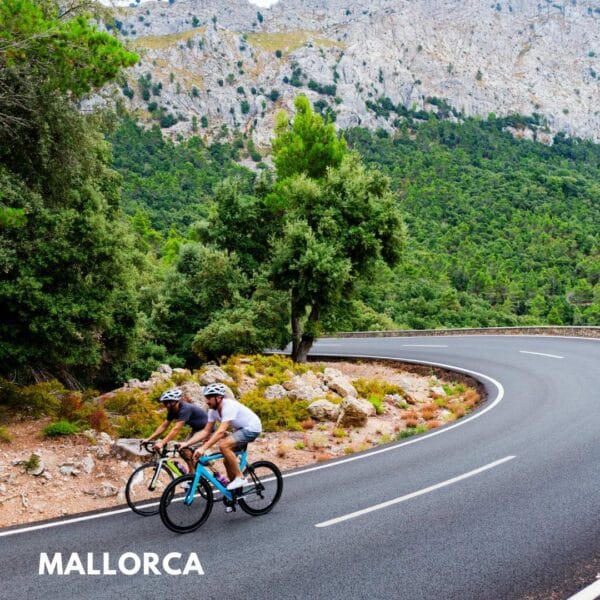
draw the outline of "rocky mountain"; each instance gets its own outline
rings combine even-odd
[[[211,140],[226,135],[235,128],[251,135],[258,148],[268,145],[277,111],[291,107],[294,95],[306,93],[323,114],[330,114],[340,128],[355,126],[390,129],[401,122],[407,110],[447,111],[449,106],[466,115],[540,114],[549,130],[600,140],[600,4],[595,0],[400,0],[281,0],[270,8],[260,8],[243,0],[170,0],[166,2],[143,2],[114,10],[114,24],[128,44],[141,54],[141,62],[127,73],[127,80],[111,91],[113,98],[119,97],[145,121],[158,121],[172,135],[198,132]]]

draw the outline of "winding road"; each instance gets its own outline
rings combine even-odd
[[[513,336],[323,339],[313,346],[316,355],[385,357],[441,365],[471,372],[485,385],[489,398],[478,410],[446,427],[368,452],[286,473],[283,498],[270,515],[253,518],[241,512],[226,515],[218,503],[207,523],[195,533],[179,536],[166,530],[158,518],[144,518],[124,511],[49,527],[0,531],[1,597],[16,600],[84,599],[303,599],[510,600],[563,600],[579,592],[578,600],[591,600],[599,596],[600,548],[600,341],[570,338]],[[74,551],[80,556],[109,554],[113,561],[127,552],[198,554],[204,574],[174,575],[38,575],[41,552],[62,554],[65,561]]]

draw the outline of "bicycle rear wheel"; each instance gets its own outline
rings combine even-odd
[[[133,471],[126,485],[125,492],[126,501],[130,508],[135,512],[143,516],[148,516],[158,514],[159,510],[159,501],[165,489],[174,477],[170,470],[165,466],[160,466],[158,462],[154,461],[142,465]]]
[[[244,472],[244,476],[251,482],[251,486],[243,487],[243,496],[239,500],[240,507],[247,513],[255,516],[264,514],[270,511],[280,498],[282,493],[283,485],[283,479],[279,468],[274,464],[268,461],[257,461],[247,466]]]
[[[213,503],[213,494],[209,484],[204,478],[200,479],[193,498],[188,498],[188,485],[191,486],[195,475],[187,474],[172,481],[165,490],[161,498],[159,510],[161,518],[166,527],[177,533],[186,533],[196,530],[206,521],[212,509]]]

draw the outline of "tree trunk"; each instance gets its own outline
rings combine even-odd
[[[308,354],[314,342],[316,332],[318,323],[318,310],[316,306],[313,306],[310,313],[307,321],[307,325],[303,333],[300,318],[300,314],[292,311],[292,326],[293,332],[292,355],[292,361],[302,363],[307,361]]]

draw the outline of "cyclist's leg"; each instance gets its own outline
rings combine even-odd
[[[243,479],[243,475],[241,471],[238,459],[234,452],[240,447],[244,446],[258,437],[259,433],[250,431],[246,429],[238,429],[230,434],[219,444],[219,448],[224,457],[224,462],[230,481],[240,478]]]
[[[190,475],[195,473],[195,463],[193,459],[193,454],[194,448],[187,447],[180,450],[179,453],[180,455],[186,463],[188,467]],[[186,441],[190,439],[198,430],[192,430],[191,434],[188,437]]]
[[[243,477],[240,469],[238,460],[235,454],[239,441],[234,436],[234,434],[229,434],[219,444],[219,450],[223,455],[223,461],[229,480],[232,481],[237,478]]]

